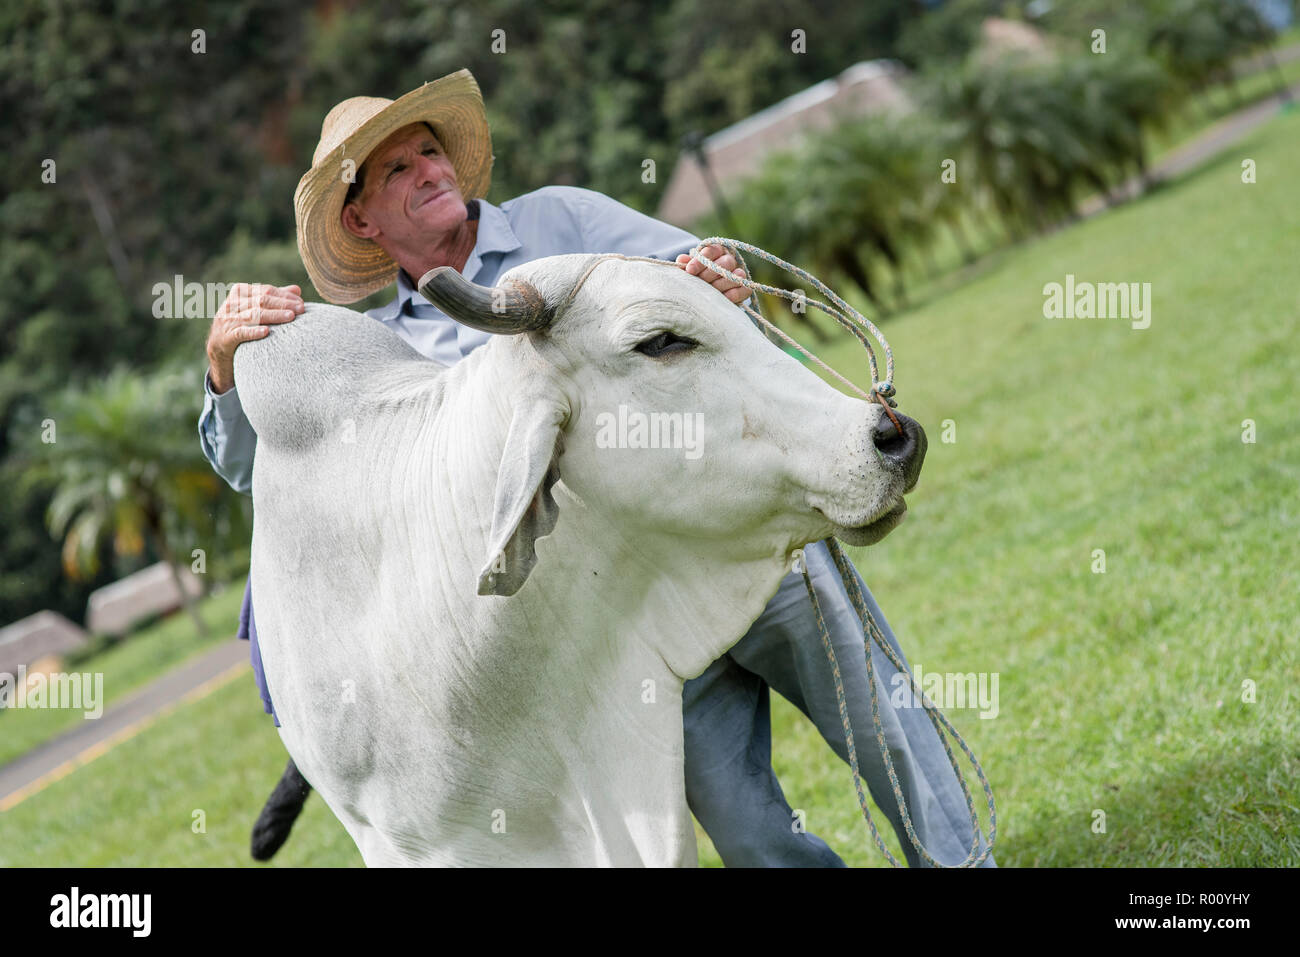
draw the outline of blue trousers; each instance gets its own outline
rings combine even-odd
[[[685,775],[688,803],[727,866],[845,866],[822,839],[794,824],[795,818],[772,768],[769,688],[775,689],[808,717],[843,761],[849,760],[830,667],[801,574],[793,571],[743,639],[684,688]],[[970,816],[949,759],[926,712],[918,707],[894,708],[890,703],[896,669],[873,643],[872,650],[880,712],[887,744],[917,837],[935,859],[946,866],[966,859],[972,838]],[[909,866],[925,866],[906,835],[874,734],[861,625],[824,541],[805,547],[805,560],[820,603],[841,672],[862,779],[896,831]],[[882,612],[859,576],[858,581],[873,616],[900,661],[907,662]],[[984,805],[983,793],[972,772],[969,777],[977,810]],[[853,793],[849,773],[843,781],[846,801]],[[952,747],[959,761],[967,761],[956,745]],[[982,866],[996,867],[991,854]],[[870,841],[865,821],[861,838]]]

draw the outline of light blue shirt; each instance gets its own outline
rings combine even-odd
[[[640,213],[600,193],[575,187],[549,186],[507,201],[499,207],[478,198],[479,223],[476,243],[461,273],[479,285],[494,286],[499,276],[515,266],[555,254],[612,252],[673,261],[698,243],[698,237]],[[395,301],[365,313],[388,327],[424,356],[451,365],[490,339],[490,335],[455,322],[419,294],[404,271],[400,271]],[[240,404],[237,385],[221,395],[215,395],[205,375],[205,401],[198,428],[202,450],[213,467],[237,492],[250,493],[256,436]]]

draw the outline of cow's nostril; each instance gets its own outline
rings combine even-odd
[[[925,434],[919,423],[907,416],[895,412],[901,431],[890,416],[882,414],[873,431],[873,442],[884,460],[902,468],[905,490],[910,491],[916,483],[927,446]]]
[[[887,456],[897,458],[904,456],[907,450],[908,438],[904,433],[899,431],[892,420],[887,416],[882,416],[874,431],[873,440],[878,450]]]

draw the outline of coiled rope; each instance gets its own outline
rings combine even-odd
[[[863,623],[867,675],[875,736],[906,833],[920,858],[933,867],[977,867],[989,858],[996,840],[996,810],[993,792],[979,762],[956,729],[928,697],[883,635],[866,603],[851,565],[834,537],[826,541],[851,603]],[[917,837],[885,738],[880,712],[871,647],[873,640],[900,673],[907,675],[915,700],[919,698],[936,731],[962,789],[970,816],[972,832],[970,851],[962,862],[953,866],[940,863],[925,848]],[[770,322],[763,313],[758,296],[742,307],[768,337],[792,347],[864,399],[878,401],[902,436],[902,428],[890,408],[896,407],[893,353],[881,331],[812,274],[746,242],[713,236],[703,240],[689,255],[707,268],[747,288],[820,309],[830,315],[862,343],[867,353],[872,379],[871,392],[862,390]],[[883,842],[868,808],[841,674],[824,617],[806,564],[801,555],[798,562],[812,606],[822,642],[831,666],[855,789],[863,815],[877,846],[892,866],[901,866]],[[833,305],[808,298],[802,292],[760,284],[748,275],[740,276],[710,261],[701,251],[714,244],[728,250],[747,274],[742,249],[810,284]],[[950,732],[975,769],[987,798],[990,828],[985,849],[979,850],[982,832],[969,787],[945,735],[944,728]],[[871,337],[881,345],[886,361],[886,376],[881,380]]]

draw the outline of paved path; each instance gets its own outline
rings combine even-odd
[[[1272,69],[1272,64],[1266,54],[1261,53],[1233,65],[1239,80],[1252,74]],[[1272,51],[1273,59],[1279,66],[1300,58],[1300,42],[1281,48],[1277,48]]]
[[[1253,130],[1274,117],[1284,106],[1274,94],[1265,100],[1246,107],[1219,120],[1191,141],[1173,151],[1163,159],[1158,168],[1158,173],[1163,176],[1177,176],[1215,155]],[[1289,88],[1294,99],[1300,100],[1300,81]]]
[[[0,812],[6,811],[28,797],[94,759],[117,744],[133,736],[179,705],[202,697],[249,669],[249,644],[231,639],[156,679],[152,683],[108,707],[99,719],[82,721],[77,727],[50,740],[0,768]]]
[[[1191,140],[1173,150],[1151,168],[1152,180],[1164,180],[1177,177],[1216,155],[1277,115],[1285,106],[1274,93],[1266,99],[1245,107],[1216,121]],[[1141,179],[1135,176],[1113,191],[1119,200],[1135,199],[1141,192]],[[1106,208],[1105,199],[1100,196],[1092,196],[1079,205],[1082,217],[1092,216]],[[1288,88],[1293,98],[1300,103],[1300,81]]]

